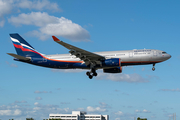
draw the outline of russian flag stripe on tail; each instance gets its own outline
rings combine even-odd
[[[14,34],[10,34],[10,37],[12,41],[18,55],[26,57],[42,57],[42,55],[38,52],[27,42],[18,34],[16,33]]]

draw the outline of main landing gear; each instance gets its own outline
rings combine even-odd
[[[93,77],[93,76],[97,76],[96,70],[95,69],[91,69],[91,71],[87,71],[86,74],[89,78],[90,79],[94,78]]]
[[[155,66],[154,68],[155,64],[153,64],[153,66],[152,70],[155,71]]]

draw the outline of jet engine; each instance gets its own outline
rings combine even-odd
[[[115,67],[117,68],[113,68],[103,69],[104,74],[105,73],[121,73],[122,71],[122,67]]]
[[[121,62],[119,58],[112,58],[110,59],[106,59],[106,60],[102,62],[102,65],[105,67],[117,67],[121,66]]]

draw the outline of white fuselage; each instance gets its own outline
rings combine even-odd
[[[134,50],[116,51],[99,52],[95,52],[93,53],[98,54],[104,56],[105,56],[106,59],[115,58],[120,58],[122,66],[132,65],[149,64],[153,64],[157,63],[162,62],[170,58],[172,56],[161,50],[147,49],[142,49],[140,50]],[[58,54],[54,55],[46,55],[44,56],[50,59],[60,60],[67,61],[82,61],[82,60],[73,55],[69,54]]]

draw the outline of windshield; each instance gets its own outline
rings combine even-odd
[[[162,52],[162,54],[168,54],[166,52]]]

